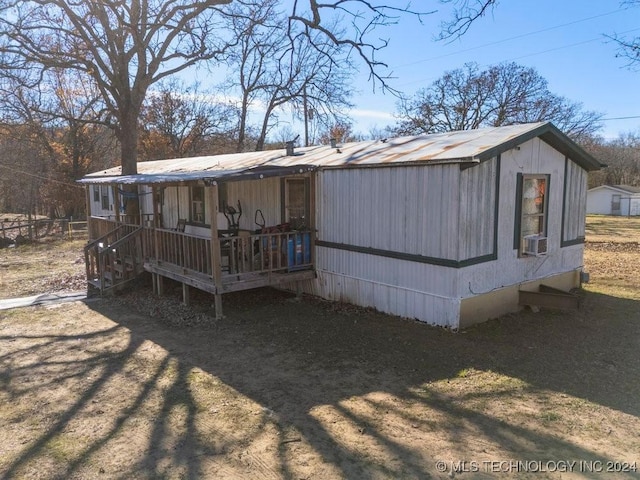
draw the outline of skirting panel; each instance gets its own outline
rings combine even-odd
[[[580,286],[580,269],[577,269],[543,278],[494,290],[494,291],[468,298],[462,299],[460,309],[460,328],[464,328],[473,324],[479,323],[509,313],[517,311],[521,308],[518,304],[519,290],[535,291],[542,284],[567,291]]]
[[[431,324],[454,329],[458,328],[460,305],[459,299],[447,298],[396,286],[383,284],[331,272],[317,271],[317,279],[303,282],[303,288],[305,292],[328,300],[349,303],[365,307],[372,307],[381,312],[421,321]]]

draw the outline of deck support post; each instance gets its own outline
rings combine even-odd
[[[120,223],[120,198],[118,186],[119,185],[115,184],[114,183],[112,191],[114,198],[115,219],[117,224],[119,225]]]
[[[220,248],[220,243],[218,237],[217,217],[219,209],[218,198],[218,186],[216,182],[212,182],[209,188],[210,202],[210,213],[209,215],[211,239],[211,268],[214,284],[217,292],[219,292],[222,286],[221,253]],[[218,320],[222,318],[222,294],[216,293],[214,297],[215,315],[215,319]]]
[[[162,296],[164,292],[163,276],[159,274],[156,274],[156,282],[155,280],[156,288],[156,292],[158,296]]]
[[[85,199],[86,205],[86,214],[88,237],[89,241],[94,240],[93,235],[92,209],[92,202],[91,204],[92,199],[91,195],[92,193],[92,189],[99,188],[94,185],[87,185],[85,191],[86,195]],[[7,236],[6,235],[3,229],[3,237]]]
[[[191,305],[190,304],[190,289],[188,284],[184,283],[182,284],[183,300],[183,304],[187,306]]]
[[[159,258],[159,236],[157,220],[158,216],[158,206],[156,200],[156,186],[152,186],[153,222],[153,251],[154,257],[157,261]],[[162,275],[155,274],[153,279],[154,289],[155,293],[160,297],[163,293]]]

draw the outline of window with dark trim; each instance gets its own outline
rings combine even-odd
[[[109,195],[109,186],[102,186],[100,187],[101,193],[101,208],[104,210],[109,210],[110,208]]]
[[[227,183],[218,183],[218,211],[222,213],[224,212],[224,205],[229,203],[228,202],[228,196]]]
[[[100,202],[100,186],[96,185],[93,185],[92,190],[93,188],[93,201],[96,202]]]
[[[621,210],[621,195],[619,194],[613,194],[612,197],[612,205],[611,210],[612,208],[612,213],[617,213],[619,214]]]
[[[519,250],[519,255],[546,253],[546,243],[548,219],[548,207],[549,175],[523,174],[518,174],[516,206],[516,231],[514,237],[514,248]],[[538,245],[541,241],[545,244],[532,251],[532,244]]]
[[[310,207],[309,190],[309,178],[288,178],[284,179],[283,206],[283,221],[289,223],[292,229],[297,230],[303,230],[309,228]]]
[[[190,218],[191,222],[196,223],[205,224],[205,190],[203,186],[196,186],[190,188],[191,217]]]

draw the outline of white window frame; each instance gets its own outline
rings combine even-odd
[[[284,178],[283,221],[290,224],[293,230],[305,230],[310,228],[310,181],[308,177]],[[303,206],[293,206],[290,196],[290,186],[294,183],[301,183],[303,186]]]
[[[110,196],[110,186],[106,185],[102,185],[100,186],[101,208],[104,210],[109,210],[111,209]]]
[[[519,209],[519,220],[518,231],[519,245],[518,252],[519,256],[528,256],[525,253],[525,236],[535,235],[541,237],[548,237],[549,193],[550,175],[546,174],[523,174],[519,201],[518,205]],[[544,180],[544,191],[542,199],[542,211],[527,213],[526,202],[531,201],[535,201],[540,196],[530,196],[536,192],[532,190],[533,186],[528,186],[527,183],[533,180]],[[538,228],[534,231],[523,231],[528,219],[534,219],[538,218]]]
[[[190,220],[192,223],[204,225],[206,223],[205,208],[205,186],[193,186],[189,188],[190,196]],[[197,192],[202,192],[200,199],[196,192]]]

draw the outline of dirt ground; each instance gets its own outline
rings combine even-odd
[[[192,292],[193,307],[182,307],[177,286],[158,300],[144,284],[117,297],[45,307],[0,311],[0,478],[117,478],[306,479],[475,478],[640,478],[640,286],[638,282],[640,243],[632,238],[623,244],[606,239],[589,238],[584,262],[591,275],[579,312],[521,311],[456,334],[360,308],[307,298],[297,301],[286,293],[266,289],[224,296],[226,318],[215,323],[211,316],[211,296]],[[0,252],[5,282],[0,284],[0,298],[21,292],[11,272],[29,270],[13,253]],[[66,256],[54,248],[65,267],[76,261],[73,252]],[[23,274],[24,283],[37,289],[37,274]],[[40,275],[55,286],[55,275]]]

